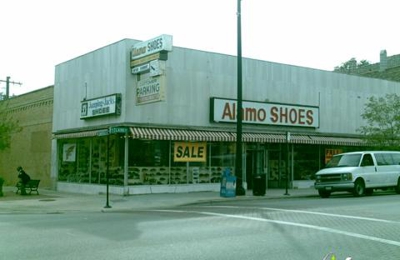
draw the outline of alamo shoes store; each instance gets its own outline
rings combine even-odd
[[[104,192],[107,179],[110,186],[110,192],[117,194],[134,194],[158,192],[219,191],[221,173],[227,168],[235,172],[236,136],[236,57],[172,46],[172,36],[162,35],[148,41],[125,39],[57,65],[55,74],[52,155],[52,179],[59,190],[92,193]],[[266,175],[265,181],[268,188],[284,187],[287,176],[291,187],[295,188],[310,187],[315,173],[333,153],[363,149],[363,142],[357,134],[356,129],[363,125],[361,114],[368,97],[400,91],[400,83],[334,73],[319,70],[250,59],[243,59],[243,168],[242,179],[246,188],[252,189],[254,176]]]

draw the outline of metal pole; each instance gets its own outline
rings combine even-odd
[[[294,145],[292,145],[294,144],[290,145],[291,149],[291,153],[290,166],[291,175],[289,176],[291,176],[290,183],[289,187],[292,189],[294,188]]]
[[[6,78],[6,99],[9,99],[9,90],[10,78],[8,75]]]
[[[289,164],[290,157],[289,152],[290,133],[291,132],[287,132],[286,135],[287,155],[287,160],[286,175],[285,173],[286,179],[286,190],[284,195],[290,195],[288,191],[289,181],[289,173],[290,169]]]
[[[124,195],[129,195],[128,179],[129,173],[129,142],[128,133],[125,133],[124,139],[125,137],[124,144],[124,191]]]
[[[236,157],[236,175],[238,179],[237,182],[238,187],[241,188],[243,187],[243,181],[242,183],[243,178],[242,161],[243,160],[242,155],[242,58],[241,35],[241,0],[238,0],[237,3],[237,122]],[[244,195],[243,193],[239,195]]]
[[[107,158],[106,163],[107,163],[106,170],[106,204],[104,208],[111,208],[111,206],[109,204],[109,149],[110,149],[109,145],[110,133],[108,133],[107,138],[107,149],[106,154]]]

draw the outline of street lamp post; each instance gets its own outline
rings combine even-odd
[[[236,177],[238,178],[237,183],[239,189],[242,189],[243,185],[242,180],[243,171],[242,170],[242,115],[242,58],[241,35],[241,0],[238,0],[237,3],[237,120],[236,151],[236,168],[235,166],[236,172]],[[245,195],[243,194],[237,194],[240,195]]]

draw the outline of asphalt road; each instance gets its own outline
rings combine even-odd
[[[400,196],[382,193],[367,197],[356,198],[346,195],[333,195],[330,199],[312,198],[297,198],[223,202],[192,205],[165,209],[95,213],[84,212],[53,214],[0,214],[0,259],[164,259],[323,259],[324,255],[333,252],[338,260],[351,256],[353,260],[362,259],[400,259],[400,211],[399,202]]]

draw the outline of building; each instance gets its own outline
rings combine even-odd
[[[111,193],[132,194],[155,192],[171,192],[205,190],[219,190],[221,172],[228,167],[234,173],[236,130],[235,118],[236,94],[236,57],[172,46],[172,36],[162,36],[143,42],[126,39],[57,65],[55,85],[10,99],[7,112],[21,124],[22,131],[12,136],[11,148],[0,152],[0,173],[6,180],[6,185],[13,185],[17,180],[15,168],[21,164],[33,178],[41,179],[41,187],[52,187],[60,190],[93,193],[104,192],[108,174]],[[368,97],[399,92],[400,83],[318,70],[251,59],[243,59],[243,97],[244,101],[243,152],[243,173],[242,178],[246,187],[252,189],[254,175],[266,175],[267,188],[284,187],[288,175],[290,186],[296,188],[308,187],[313,184],[313,174],[320,169],[333,153],[365,149],[357,130],[363,123],[360,116]],[[150,42],[155,52],[149,54],[146,48]],[[166,41],[166,48],[157,48],[161,41]],[[388,58],[390,64],[396,64],[393,56]],[[397,67],[390,65],[385,71]]]
[[[355,59],[351,59],[348,63],[348,68],[338,69],[338,72],[345,73],[353,75],[357,75],[372,78],[384,79],[386,80],[400,82],[400,54],[394,55],[389,57],[386,50],[382,50],[380,53],[380,62],[372,64],[360,66],[357,65],[357,61]]]
[[[5,100],[0,102],[5,105],[7,113],[13,120],[18,121],[21,131],[12,135],[10,148],[0,151],[0,174],[5,180],[5,185],[15,185],[18,181],[16,168],[21,165],[32,178],[41,180],[40,187],[51,187],[50,173],[52,128],[53,106],[53,85],[45,88]]]
[[[155,192],[218,190],[222,171],[227,168],[234,172],[236,129],[236,57],[232,56],[176,47],[172,46],[172,36],[163,35],[144,42],[126,39],[57,65],[54,89],[53,139],[52,144],[52,179],[59,190],[94,193],[104,191],[104,184],[109,183],[111,192],[118,194],[133,194]],[[243,173],[240,177],[247,188],[251,189],[254,176],[265,174],[268,188],[284,187],[288,175],[292,187],[299,188],[312,186],[313,175],[333,153],[364,149],[364,143],[356,130],[364,124],[360,115],[369,96],[400,92],[400,83],[251,59],[243,59]]]

